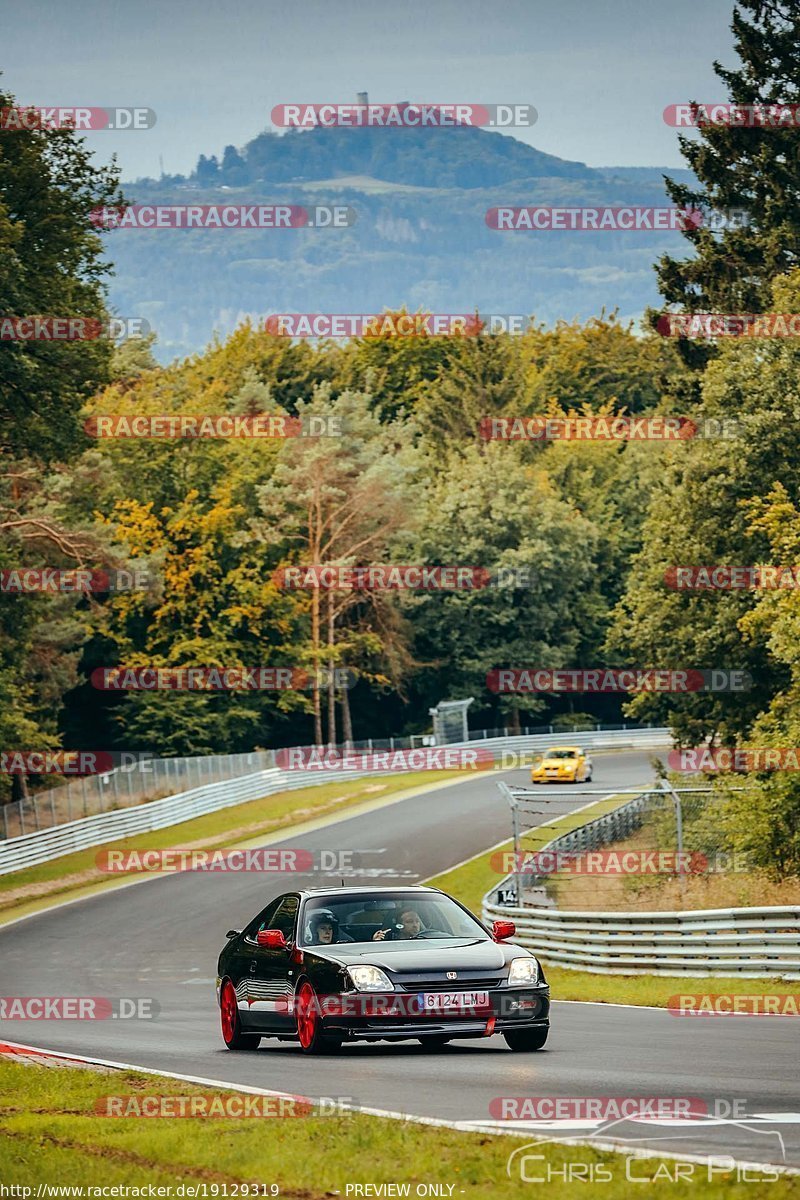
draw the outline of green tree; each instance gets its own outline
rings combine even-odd
[[[251,524],[261,542],[284,549],[285,561],[311,565],[329,564],[365,565],[381,560],[410,525],[409,500],[416,464],[408,427],[394,422],[381,425],[368,394],[346,391],[333,398],[328,387],[319,387],[309,401],[296,406],[302,420],[318,416],[335,422],[342,435],[287,439],[281,447],[276,467],[269,480],[257,489],[261,517]],[[310,638],[304,657],[314,671],[313,704],[315,742],[322,743],[322,701],[316,671],[322,666],[338,666],[344,647],[337,647],[337,628],[343,613],[350,613],[345,641],[349,647],[358,641],[376,651],[383,645],[371,614],[392,603],[380,593],[372,593],[367,604],[360,603],[363,594],[350,592],[335,594],[315,586],[310,593]],[[384,614],[383,625],[393,633],[386,643],[388,663],[397,666],[398,625]],[[329,741],[336,742],[333,684],[328,685]],[[347,728],[347,692],[342,697]]]
[[[696,187],[667,179],[667,190],[677,205],[709,211],[742,210],[747,222],[715,233],[709,225],[687,228],[683,233],[695,253],[683,260],[665,254],[657,267],[660,290],[668,303],[691,312],[761,312],[769,302],[771,280],[797,265],[800,254],[800,144],[794,127],[752,127],[702,124],[699,138],[679,136],[681,152],[700,183]],[[800,99],[800,11],[795,0],[739,0],[732,19],[735,47],[742,64],[737,69],[725,69],[716,61],[713,68],[735,104],[746,106],[759,103],[797,105]]]
[[[85,443],[77,418],[83,402],[108,377],[112,346],[106,338],[77,342],[46,340],[3,341],[0,357],[0,560],[4,567],[81,566],[93,561],[103,546],[90,516],[68,524],[63,502],[65,468],[59,464],[76,456]],[[4,317],[83,317],[101,323],[107,316],[103,278],[110,268],[102,261],[102,242],[90,220],[93,208],[122,203],[116,167],[95,168],[82,140],[72,131],[19,131],[0,138],[0,313]],[[0,595],[0,686],[3,745],[40,748],[59,745],[58,717],[60,696],[75,684],[83,627],[76,613],[81,603],[75,596]],[[0,109],[14,108],[14,97],[0,91]],[[17,790],[26,790],[25,777],[14,777]]]
[[[342,384],[351,389],[369,391],[373,398],[373,405],[383,419],[394,420],[402,411],[409,412],[414,409],[424,388],[449,369],[458,353],[461,341],[472,340],[468,337],[442,336],[430,334],[424,324],[424,313],[410,314],[403,308],[398,310],[386,310],[383,316],[392,322],[409,315],[419,321],[419,332],[408,336],[387,332],[351,340],[343,353],[340,367]]]
[[[632,715],[670,722],[684,744],[695,744],[714,737],[728,744],[747,734],[756,718],[787,685],[787,670],[761,627],[745,619],[758,597],[750,590],[676,591],[665,585],[665,572],[678,566],[744,565],[768,562],[771,548],[763,527],[750,519],[752,501],[780,483],[793,504],[800,498],[796,465],[800,452],[800,352],[791,338],[727,344],[706,370],[702,388],[704,414],[725,419],[730,437],[702,439],[678,443],[669,451],[663,478],[656,487],[644,527],[643,549],[632,564],[627,592],[617,609],[608,643],[629,662],[648,666],[745,669],[753,676],[753,689],[741,695],[699,693],[683,696],[639,694],[628,707]],[[793,311],[800,300],[800,270],[773,284],[773,302],[779,311]]]
[[[593,582],[597,530],[559,496],[544,471],[523,462],[517,445],[492,443],[485,450],[473,445],[462,454],[452,454],[439,470],[429,475],[422,503],[420,532],[414,546],[415,561],[434,564],[481,567],[492,573],[493,585],[474,590],[444,591],[409,596],[403,603],[415,632],[414,650],[419,662],[430,664],[416,683],[438,698],[457,698],[469,694],[482,697],[483,705],[495,702],[487,687],[487,673],[496,667],[558,667],[575,665],[584,627],[598,601]],[[532,696],[511,694],[498,697],[498,708],[518,723],[518,711],[540,712],[544,702]]]
[[[103,321],[107,316],[103,278],[111,269],[102,259],[103,245],[90,216],[95,208],[122,204],[117,167],[96,168],[82,139],[71,130],[16,131],[0,138],[0,310],[3,316],[85,317]],[[39,462],[63,460],[78,449],[81,441],[77,418],[82,403],[107,378],[112,345],[104,338],[80,342],[38,340],[4,342],[0,359],[1,455],[17,459],[29,455]],[[0,109],[14,108],[14,96],[0,91]]]

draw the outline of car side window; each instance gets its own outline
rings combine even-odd
[[[270,923],[273,915],[284,897],[278,897],[264,910],[260,913],[245,931],[245,937],[248,941],[255,942],[257,937],[257,933],[262,929],[272,928]]]
[[[275,913],[271,918],[270,928],[281,930],[287,942],[293,939],[300,898],[296,895],[287,895],[283,899]]]

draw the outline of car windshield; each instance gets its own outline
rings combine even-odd
[[[570,759],[576,757],[579,752],[573,749],[554,749],[547,752],[546,757],[552,759]]]
[[[299,939],[301,945],[339,944],[349,942],[372,942],[378,932],[383,931],[383,940],[401,940],[421,945],[429,940],[466,937],[487,939],[488,933],[473,917],[445,895],[384,892],[373,895],[318,897],[307,901],[303,914]]]

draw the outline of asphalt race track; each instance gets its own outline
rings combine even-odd
[[[221,1040],[214,984],[217,957],[227,928],[239,928],[273,896],[289,887],[328,884],[330,878],[243,873],[221,874],[187,873],[155,877],[146,883],[88,898],[0,929],[0,970],[3,996],[155,997],[160,1009],[156,1020],[0,1021],[0,1036],[12,1041],[175,1072],[312,1096],[346,1096],[364,1107],[489,1125],[491,1099],[503,1096],[572,1097],[699,1097],[712,1112],[719,1102],[740,1102],[737,1122],[704,1120],[688,1124],[625,1123],[612,1126],[562,1122],[552,1127],[552,1136],[614,1140],[671,1154],[730,1155],[739,1160],[800,1167],[800,1026],[790,1017],[676,1017],[662,1010],[555,1002],[547,1050],[515,1055],[500,1036],[454,1043],[433,1054],[415,1043],[346,1045],[338,1057],[306,1058],[295,1044],[264,1040],[258,1052],[228,1053]],[[421,881],[508,837],[510,816],[495,781],[525,782],[526,772],[519,770],[476,778],[284,840],[280,845],[357,851],[362,873],[348,882],[382,884]],[[597,756],[593,787],[630,787],[652,780],[646,751]],[[685,991],[711,990],[708,984],[687,979]],[[570,808],[587,803],[566,785]],[[538,1125],[534,1136],[547,1138],[547,1128]]]

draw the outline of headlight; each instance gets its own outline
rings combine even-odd
[[[374,966],[368,965],[349,966],[348,973],[357,990],[364,992],[393,991],[394,986],[383,970]]]
[[[508,979],[509,985],[535,985],[538,981],[538,962],[533,958],[515,958],[510,965]]]

